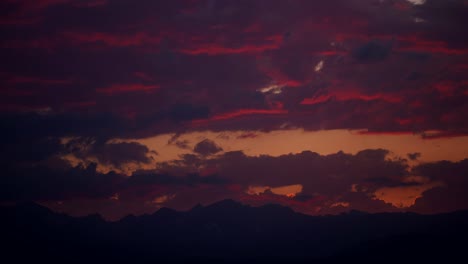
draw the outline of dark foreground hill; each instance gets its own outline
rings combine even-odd
[[[175,263],[181,262],[196,263],[352,263],[396,263],[438,261],[447,263],[468,258],[468,211],[436,215],[421,215],[410,213],[393,213],[371,214],[353,211],[349,213],[335,216],[310,216],[297,213],[288,208],[277,205],[268,205],[260,207],[250,207],[228,199],[205,207],[198,206],[187,212],[179,212],[164,208],[152,214],[138,217],[130,216],[116,222],[106,222],[96,215],[80,218],[75,218],[55,213],[44,207],[33,203],[0,208],[0,237],[2,258],[14,263],[32,262],[47,263]]]

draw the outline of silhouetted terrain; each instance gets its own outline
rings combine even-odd
[[[239,262],[246,261],[251,263],[294,262],[317,263],[370,262],[398,262],[439,260],[445,262],[459,258],[463,260],[466,256],[468,228],[468,211],[436,215],[421,215],[410,213],[392,213],[370,214],[355,211],[337,216],[310,216],[297,213],[286,207],[275,205],[249,207],[228,199],[205,207],[198,206],[187,212],[179,212],[164,208],[151,215],[137,217],[129,216],[117,222],[106,222],[96,215],[80,218],[75,218],[55,213],[44,207],[33,203],[0,208],[1,228],[2,258],[13,258],[12,263],[29,260],[47,263],[76,263],[117,262],[140,263],[144,262],[163,263],[203,261],[201,263]]]

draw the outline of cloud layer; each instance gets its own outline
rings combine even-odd
[[[468,52],[463,27],[467,7],[464,1],[430,1],[422,2],[394,1],[347,1],[337,0],[325,2],[301,1],[288,5],[280,1],[261,2],[208,1],[173,1],[169,3],[142,1],[137,5],[122,1],[7,1],[2,4],[5,14],[0,25],[5,33],[0,44],[4,62],[1,67],[3,94],[0,104],[1,111],[39,111],[47,108],[51,114],[66,113],[98,115],[105,112],[124,122],[131,118],[131,124],[125,124],[128,136],[180,129],[181,123],[188,129],[214,129],[227,126],[243,129],[277,129],[286,121],[305,129],[366,128],[378,131],[407,131],[444,130],[466,134],[466,103],[467,90],[465,61]],[[260,92],[275,85],[274,92]],[[245,123],[244,119],[256,119]]]
[[[207,202],[221,198],[232,197],[254,203],[276,201],[309,213],[331,213],[352,208],[372,211],[409,209],[420,212],[434,212],[467,208],[461,186],[466,186],[463,171],[465,161],[451,159],[447,152],[447,161],[420,163],[420,153],[431,147],[435,151],[444,139],[461,138],[460,144],[466,143],[468,132],[468,40],[463,25],[467,24],[468,3],[463,0],[441,0],[411,1],[404,0],[252,1],[177,0],[173,1],[75,0],[7,0],[0,3],[1,54],[0,77],[0,162],[6,169],[1,178],[7,187],[0,200],[11,201],[30,199],[51,202],[75,201],[68,208],[81,208],[75,200],[102,201],[101,211],[118,202],[127,209],[106,210],[123,212],[136,207],[136,200],[153,208],[164,205],[183,208],[191,205],[191,201]],[[250,139],[258,146],[265,143],[259,133],[300,130],[306,131],[361,130],[372,140],[378,135],[416,134],[429,143],[400,157],[392,157],[392,150],[366,144],[356,152],[315,153],[314,146],[304,146],[304,152],[287,155],[252,155],[251,145],[239,150],[230,145],[220,145],[216,139],[201,136],[192,142],[181,140],[183,133],[240,132],[238,140]],[[171,134],[167,145],[175,146],[182,152],[162,153],[137,140]],[[283,143],[294,139],[282,138]]]

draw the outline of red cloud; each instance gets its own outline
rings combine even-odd
[[[132,84],[131,84],[117,84],[110,86],[110,87],[97,89],[97,92],[109,95],[121,93],[134,92],[144,92],[148,93],[153,91],[159,88],[159,86],[157,85]]]
[[[303,105],[313,105],[325,102],[331,99],[333,97],[329,95],[321,95],[316,97],[310,98],[306,98],[302,100],[300,104]]]
[[[3,17],[1,18],[0,19],[0,25],[26,25],[35,24],[41,20],[37,17],[28,18],[16,17]]]
[[[344,51],[331,50],[327,50],[329,51],[320,51],[315,53],[322,56],[330,56],[341,55],[345,55],[348,53]]]
[[[434,83],[434,88],[438,91],[441,97],[450,97],[454,95],[457,87],[456,88],[456,84],[453,82],[440,82],[435,84]]]
[[[358,100],[367,101],[380,100],[392,103],[398,103],[402,101],[401,97],[397,95],[387,94],[376,94],[370,95],[364,94],[354,91],[338,91],[331,94],[323,95],[317,96],[319,97],[307,98],[303,99],[300,104],[305,105],[312,105],[322,103],[332,99],[337,101],[341,101]]]
[[[35,94],[37,92],[35,91],[20,89],[15,89],[10,87],[6,87],[1,89],[0,90],[0,94],[7,96],[30,96]]]
[[[105,5],[110,1],[106,0],[83,0],[79,1],[73,0],[8,0],[6,1],[15,4],[19,4],[23,10],[35,10],[47,8],[51,6],[62,4],[72,3],[74,6],[81,7],[95,7]]]
[[[6,17],[0,18],[0,24],[7,25],[21,25],[36,24],[44,19],[40,14],[43,9],[56,5],[61,4],[65,4],[72,1],[70,0],[4,0],[7,4],[11,4],[15,6],[13,10],[17,11],[12,12]]]
[[[433,41],[427,40],[414,36],[401,36],[397,38],[401,43],[401,47],[396,50],[401,51],[423,52],[434,53],[440,53],[450,55],[461,55],[468,54],[468,49],[455,49],[447,47],[447,43],[443,41]]]
[[[249,115],[261,114],[266,115],[271,115],[286,114],[289,112],[285,110],[280,110],[272,109],[274,110],[266,109],[241,109],[236,111],[217,115],[211,118],[211,120],[216,121],[235,118],[240,116]]]
[[[147,74],[143,72],[134,72],[134,76],[135,76],[143,80],[148,81],[153,81],[153,78]]]
[[[179,50],[179,52],[191,55],[200,55],[204,54],[209,55],[234,54],[249,53],[261,53],[268,50],[274,50],[279,48],[283,40],[282,36],[278,35],[279,36],[273,36],[266,39],[268,43],[262,44],[246,44],[242,46],[238,47],[229,47],[216,43],[205,43],[197,45],[194,47],[183,48]]]
[[[69,84],[72,81],[68,80],[60,80],[48,79],[44,79],[36,77],[18,76],[14,76],[9,79],[8,82],[14,84],[27,84],[31,83],[49,85]]]
[[[66,38],[77,44],[103,43],[110,46],[120,47],[137,46],[149,44],[159,44],[162,38],[159,36],[151,36],[144,32],[139,32],[132,35],[119,35],[107,33],[100,32],[84,33],[71,32],[64,34]]]
[[[219,114],[214,116],[209,119],[203,119],[191,121],[193,125],[199,125],[210,122],[211,121],[219,121],[236,118],[239,117],[249,115],[278,115],[287,114],[288,112],[287,110],[275,109],[239,109],[239,110],[222,114]]]
[[[23,9],[29,9],[27,10],[36,9],[41,9],[46,8],[50,6],[71,2],[71,0],[9,0],[10,3],[20,4],[21,5]]]
[[[268,63],[259,63],[258,65],[258,69],[279,85],[284,85],[290,87],[298,87],[302,85],[303,84],[299,81],[295,80],[291,78],[281,71],[281,69],[275,68],[274,68]]]
[[[88,0],[83,2],[75,3],[74,6],[81,7],[95,7],[107,5],[110,2],[107,0]]]
[[[397,123],[402,126],[405,126],[417,123],[423,123],[426,119],[425,117],[421,116],[420,117],[404,118],[397,118],[395,119],[396,123]]]

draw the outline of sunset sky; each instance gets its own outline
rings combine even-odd
[[[334,214],[354,210],[373,212],[411,211],[426,214],[468,209],[468,34],[468,0],[172,0],[5,0],[0,2],[0,55],[0,116],[1,122],[0,163],[3,168],[0,178],[0,203],[35,201],[57,211],[75,215],[98,213],[112,221],[129,214],[141,215],[165,207],[183,210],[229,198],[251,205],[278,203],[311,215]]]

